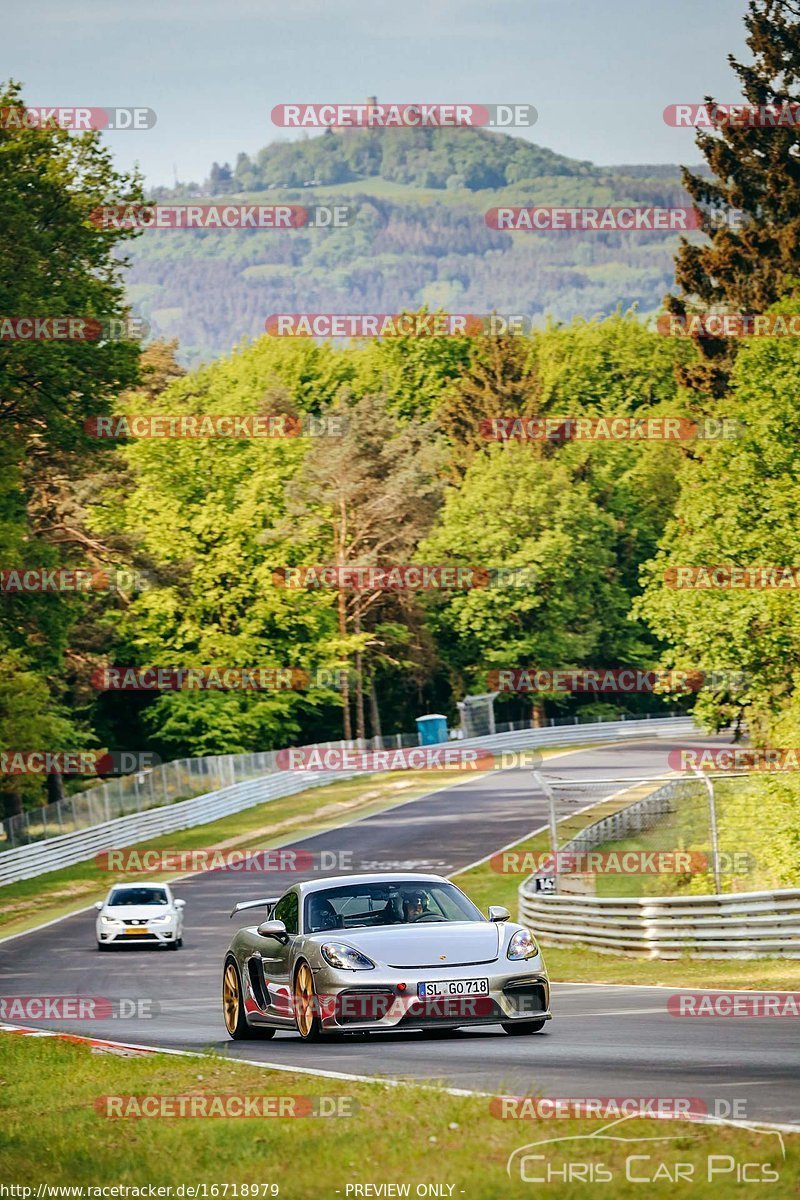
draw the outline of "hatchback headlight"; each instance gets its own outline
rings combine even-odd
[[[105,924],[110,924],[117,923],[117,919],[109,915],[105,914],[101,914],[100,917],[101,922]]]
[[[165,923],[172,919],[169,914],[166,914],[153,917],[148,919],[148,923],[152,924],[159,923]]]
[[[537,944],[534,937],[528,929],[520,929],[512,937],[510,941],[507,953],[508,958],[514,960],[518,960],[530,958],[535,956],[539,953]]]
[[[336,942],[332,942],[321,945],[321,953],[325,960],[332,966],[340,969],[353,970],[374,969],[376,964],[356,949],[345,944]]]

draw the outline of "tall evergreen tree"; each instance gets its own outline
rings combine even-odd
[[[711,240],[700,246],[683,239],[676,260],[676,279],[682,295],[666,297],[667,309],[678,316],[696,308],[712,308],[744,313],[761,313],[783,295],[792,276],[797,275],[800,240],[800,132],[795,124],[759,125],[722,123],[717,130],[698,130],[696,142],[711,171],[711,178],[683,170],[683,183],[703,215],[702,228]],[[746,66],[732,55],[728,57],[749,106],[800,106],[800,0],[749,0],[745,23],[753,62]],[[725,391],[734,350],[724,339],[697,339],[702,361],[684,370],[684,382],[718,397]],[[716,102],[706,96],[709,107]],[[731,220],[733,211],[742,215]]]

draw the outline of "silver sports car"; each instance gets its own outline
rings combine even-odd
[[[237,931],[226,955],[223,974],[223,1013],[228,1032],[233,1039],[272,1037],[277,1030],[297,1031],[307,1042],[344,1032],[421,1029],[432,1033],[469,1025],[500,1024],[508,1034],[537,1033],[549,1018],[549,981],[541,954],[531,931],[510,921],[508,909],[490,906],[488,919],[449,880],[429,874],[369,875],[332,878],[296,884],[277,897],[237,904],[230,916],[247,908],[266,908],[262,923]]]

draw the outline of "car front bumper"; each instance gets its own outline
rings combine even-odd
[[[148,943],[169,944],[175,942],[178,936],[177,922],[173,921],[164,924],[139,926],[126,925],[121,922],[110,924],[96,923],[96,933],[98,942],[105,945],[114,944],[129,944]],[[136,929],[135,933],[130,931]]]
[[[378,968],[368,971],[342,971],[324,967],[313,971],[320,1018],[324,1029],[342,1031],[436,1028],[547,1020],[551,1019],[549,980],[540,955],[533,959],[441,968]],[[445,983],[456,981],[488,980],[488,993],[431,998],[419,996],[420,983]]]

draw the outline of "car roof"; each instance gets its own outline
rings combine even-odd
[[[305,881],[295,885],[302,897],[321,890],[342,886],[375,883],[386,884],[394,882],[403,883],[414,882],[449,883],[450,881],[439,875],[413,872],[392,871],[391,872],[356,874]]]

